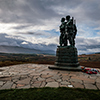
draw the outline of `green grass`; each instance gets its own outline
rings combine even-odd
[[[4,90],[0,90],[0,100],[100,100],[100,92],[99,90],[95,90],[81,89],[75,89],[69,88],[62,87],[58,88],[39,88],[23,89],[16,89]]]

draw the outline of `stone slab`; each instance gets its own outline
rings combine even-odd
[[[0,89],[11,89],[11,88],[13,84],[14,83],[9,81],[3,85]]]
[[[15,83],[20,84],[29,84],[30,82],[30,78],[25,78],[27,79],[19,80]]]
[[[96,83],[96,85],[100,91],[100,83]]]
[[[2,81],[0,81],[0,86],[4,84],[4,82]]]
[[[83,85],[86,87],[84,88],[89,89],[97,89],[97,87],[95,85],[88,83]]]
[[[58,82],[48,82],[46,85],[46,87],[59,87]]]
[[[78,82],[71,82],[71,83],[74,87],[75,88],[84,88],[84,85]]]

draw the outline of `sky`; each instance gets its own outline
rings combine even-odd
[[[57,46],[58,44],[59,46],[59,35],[60,37],[59,27],[61,23],[60,21],[62,17],[66,17],[68,14],[76,20],[77,31],[78,29],[77,35],[75,40],[76,42],[76,46],[78,50],[78,54],[86,54],[96,52],[100,52],[100,0],[0,0],[0,45],[15,46],[23,47],[27,48],[31,48],[43,50],[55,50],[56,52]]]

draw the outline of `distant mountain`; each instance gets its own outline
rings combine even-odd
[[[42,50],[32,49],[26,48],[15,46],[5,46],[1,45],[0,48],[0,52],[3,53],[15,53],[19,54],[17,53],[30,54],[50,54],[55,55],[55,51],[51,50]]]
[[[96,54],[100,54],[100,52],[96,52],[98,53],[94,53]]]

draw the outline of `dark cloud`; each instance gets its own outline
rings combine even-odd
[[[76,40],[76,47],[78,48],[79,52],[79,54],[86,53],[86,54],[91,53],[99,52],[100,50],[100,42],[99,37],[97,38],[88,39],[90,38],[86,39],[88,38],[82,38],[78,37]]]
[[[43,33],[33,32],[27,32],[25,33],[20,33],[23,34],[27,34],[37,36],[45,36],[47,34]]]
[[[34,44],[30,42],[25,40],[25,39],[21,37],[15,36],[11,37],[13,36],[5,34],[0,34],[0,45],[15,46],[23,47],[33,49],[48,50],[55,50],[56,52],[57,44],[51,43],[50,42],[47,46],[44,42],[38,43],[36,43]],[[81,54],[86,53],[84,54],[99,52],[100,48],[100,41],[95,41],[99,39],[100,38],[94,39],[96,38],[91,39],[81,38],[78,37],[76,40],[76,46],[78,50],[78,53]],[[93,43],[96,42],[95,44]]]
[[[66,14],[70,14],[76,18],[78,22],[83,22],[85,19],[85,21],[90,20],[100,21],[100,4],[99,0],[92,1],[88,0],[82,1],[84,0],[0,0],[0,20],[1,22],[10,23],[32,23],[34,25],[41,25],[45,23],[42,21],[48,20],[52,20],[50,19],[55,18],[55,22],[56,21],[62,17],[68,15]],[[64,12],[62,14],[58,13],[59,11],[60,9],[60,12]]]
[[[46,8],[45,5],[44,6],[41,0],[21,0],[23,1],[19,0],[1,0],[0,3],[0,11],[1,9],[0,17],[2,18],[1,21],[1,22],[10,23],[8,22],[12,23],[10,22],[23,23],[33,23],[34,25],[39,24],[40,24],[42,18],[44,20],[46,19],[50,19],[52,17],[57,16],[57,15],[53,10],[49,9]]]
[[[0,45],[12,46],[16,46],[28,48],[32,49],[35,48],[33,49],[46,50],[55,50],[55,49],[57,45],[58,44],[49,44],[47,45],[43,43],[34,44],[28,41],[27,41],[23,38],[18,36],[14,36],[8,35],[4,33],[1,33],[0,36]]]

